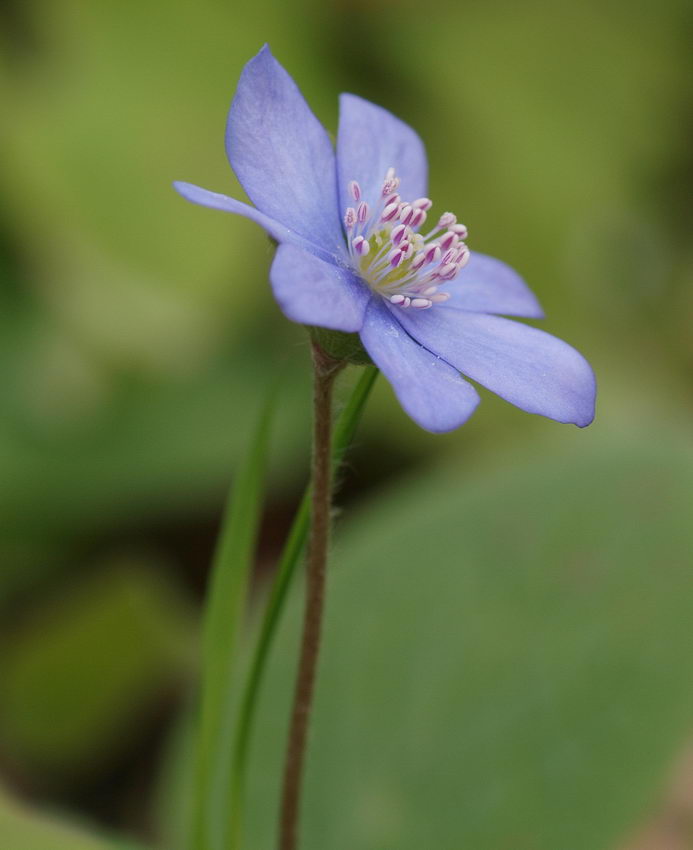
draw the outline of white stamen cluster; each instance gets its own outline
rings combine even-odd
[[[447,212],[442,215],[433,229],[422,235],[418,230],[425,222],[433,201],[427,198],[420,198],[411,202],[402,201],[397,191],[400,181],[393,168],[389,168],[385,176],[378,201],[372,209],[362,198],[361,188],[357,182],[352,180],[347,187],[355,205],[347,208],[344,217],[349,253],[356,269],[367,284],[393,304],[405,308],[427,309],[450,298],[449,293],[439,291],[440,286],[453,279],[469,260],[470,253],[466,244],[467,228],[458,222],[454,214]]]

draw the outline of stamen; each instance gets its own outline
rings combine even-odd
[[[365,256],[369,253],[370,249],[370,244],[363,236],[359,235],[352,240],[352,246],[355,252],[360,256]]]
[[[396,268],[401,262],[403,258],[403,255],[401,251],[395,248],[388,256],[388,261],[392,268]]]
[[[397,246],[401,241],[405,235],[407,230],[406,225],[400,224],[395,226],[390,234],[390,238],[393,245]]]
[[[430,232],[422,234],[419,230],[432,206],[432,201],[424,196],[413,201],[402,201],[397,191],[400,181],[393,168],[388,168],[374,207],[365,200],[359,183],[353,179],[348,185],[349,195],[356,203],[345,210],[344,221],[350,257],[355,269],[374,292],[381,294],[393,306],[423,310],[448,300],[451,293],[438,291],[440,287],[454,279],[470,259],[469,248],[463,240],[467,238],[467,228],[450,212],[444,213]]]
[[[408,225],[411,221],[414,214],[414,209],[409,205],[404,203],[400,205],[399,216],[400,220],[404,225]]]
[[[446,211],[440,218],[438,222],[438,228],[440,229],[449,227],[457,222],[456,216],[452,213]]]
[[[381,221],[388,222],[392,220],[397,218],[399,211],[399,203],[393,202],[386,205],[381,216]]]
[[[437,262],[440,258],[442,253],[439,244],[435,243],[432,243],[427,246],[425,253],[426,263],[429,264],[433,262]]]
[[[449,231],[439,240],[441,249],[444,253],[446,251],[456,243],[458,238],[455,234]]]
[[[426,213],[423,209],[419,208],[414,210],[414,213],[410,222],[410,226],[414,229],[419,227],[426,219]]]

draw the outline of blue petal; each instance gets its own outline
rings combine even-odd
[[[265,229],[277,242],[294,244],[309,251],[327,261],[334,261],[335,257],[320,247],[310,242],[291,229],[286,227],[253,207],[224,195],[209,191],[189,183],[177,181],[173,184],[175,189],[186,199],[194,203],[215,209],[242,215],[254,221]]]
[[[371,297],[370,291],[351,270],[322,261],[312,254],[288,244],[279,246],[270,271],[270,278],[274,294],[283,312],[289,319],[303,324],[312,325],[348,332],[356,332],[361,329],[367,305]]]
[[[446,309],[456,308],[473,312],[494,313],[529,318],[543,318],[544,314],[538,300],[518,273],[509,266],[498,259],[473,251],[468,263],[451,283],[445,286],[443,291],[449,292],[452,297],[441,306]]]
[[[422,427],[433,432],[447,432],[463,424],[471,416],[479,401],[477,390],[459,375],[458,371],[420,345],[411,338],[379,299],[373,299],[369,305],[361,333],[361,339],[370,356],[391,384],[404,410]]]
[[[427,191],[427,161],[424,146],[418,135],[406,124],[384,109],[354,95],[342,94],[340,100],[340,114],[337,144],[337,162],[341,208],[342,212],[354,203],[348,192],[348,183],[354,179],[360,184],[364,198],[373,205],[378,199],[387,168],[394,167],[401,180],[399,191],[402,199],[412,201],[425,195]]]
[[[332,144],[325,130],[310,110],[294,81],[265,46],[244,68],[229,112],[226,134],[226,149],[231,166],[252,202],[260,210],[311,241],[320,243],[330,253],[344,253],[344,242],[337,200],[335,158]]]
[[[525,411],[543,415],[561,422],[571,422],[583,428],[593,420],[596,389],[594,374],[586,360],[573,348],[561,340],[535,328],[500,317],[454,310],[441,310],[435,307],[415,315],[399,309],[398,318],[409,333],[424,345],[444,358],[464,374]]]

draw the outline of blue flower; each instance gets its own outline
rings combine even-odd
[[[228,117],[225,143],[230,164],[255,207],[187,183],[174,184],[188,201],[243,215],[259,223],[279,244],[269,275],[274,294],[285,315],[296,322],[359,335],[365,350],[390,382],[404,410],[421,426],[436,433],[454,429],[469,419],[480,399],[465,375],[523,410],[584,427],[593,420],[596,387],[593,372],[584,357],[564,342],[536,328],[501,317],[543,318],[541,306],[519,275],[500,260],[468,250],[466,228],[449,212],[431,220],[427,186],[427,159],[419,135],[387,111],[352,94],[342,94],[336,152],[325,130],[314,116],[293,80],[265,46],[244,68]]]

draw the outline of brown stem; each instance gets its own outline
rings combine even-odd
[[[306,597],[300,655],[285,765],[279,835],[279,850],[296,850],[301,789],[307,737],[319,653],[325,592],[326,566],[329,541],[331,503],[331,423],[333,382],[343,364],[329,357],[317,344],[313,343],[314,385],[314,410],[312,476],[311,528],[307,562]]]

